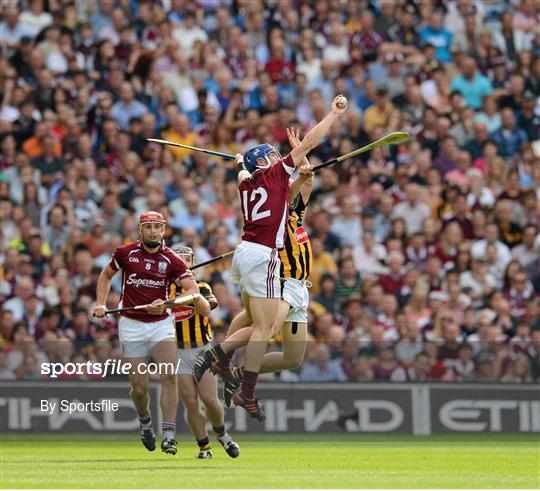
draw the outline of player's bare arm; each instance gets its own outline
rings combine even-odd
[[[340,116],[346,112],[347,108],[347,99],[342,95],[338,95],[333,101],[331,111],[314,127],[308,132],[300,144],[300,145],[293,149],[290,154],[296,167],[298,167],[309,152],[318,145],[328,132],[331,126]]]
[[[290,190],[289,195],[289,203],[293,202],[298,194],[298,192],[302,192],[302,196],[305,200],[305,194],[308,193],[308,199],[313,186],[313,168],[310,164],[308,159],[305,156],[298,169],[300,175],[293,181],[291,183],[289,187]],[[289,143],[292,149],[293,149],[299,146],[301,142],[299,129],[292,127],[286,129]]]
[[[196,300],[193,304],[197,312],[201,315],[206,316],[210,315],[211,310],[215,309],[218,305],[217,299],[212,292],[211,288],[207,284],[202,284],[199,288],[201,297]]]
[[[191,271],[189,271],[188,276],[185,277],[186,280],[192,279],[194,280],[198,290],[195,294],[195,298],[192,303],[199,315],[208,316],[213,308],[217,305],[217,301],[211,292],[210,288],[208,286],[208,292],[199,289],[197,282],[193,278]],[[173,250],[182,260],[189,269],[194,265],[194,256],[192,248],[181,246],[173,246]],[[178,288],[177,292],[183,288],[180,277],[174,282]],[[181,293],[183,294],[176,297],[178,298],[191,294],[186,291]],[[212,302],[216,302],[214,306],[212,306]],[[190,283],[191,287],[194,286]]]
[[[208,301],[202,296],[193,301],[193,305],[198,313],[203,316],[207,317],[210,313],[211,311],[211,307]]]
[[[196,311],[196,312],[203,316],[207,317],[211,312],[212,308],[210,302],[201,294],[193,301],[192,305],[193,305]]]
[[[106,304],[107,299],[110,289],[112,279],[116,273],[108,264],[100,274],[98,278],[96,293],[96,305],[92,312],[92,316],[100,318],[105,317],[107,309]]]
[[[313,189],[313,178],[310,178],[303,183],[300,189],[300,193],[305,204],[309,201],[310,196]]]
[[[192,277],[188,277],[179,279],[175,282],[182,288],[182,296],[197,294],[202,298],[202,295],[200,295],[200,291],[195,279]]]

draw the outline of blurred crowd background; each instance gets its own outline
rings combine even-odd
[[[41,362],[98,361],[120,357],[115,317],[96,322],[87,315],[95,300],[96,279],[117,246],[137,239],[137,216],[142,210],[157,210],[169,217],[166,242],[192,246],[198,263],[233,249],[240,239],[241,215],[234,170],[229,162],[177,148],[167,148],[145,142],[151,136],[235,154],[263,141],[275,145],[284,155],[289,151],[285,128],[295,125],[304,134],[326,114],[335,94],[346,94],[350,109],[310,157],[313,164],[348,152],[395,130],[410,131],[414,138],[407,144],[383,148],[318,173],[305,221],[313,244],[313,262],[308,351],[302,368],[268,377],[292,381],[335,381],[408,380],[529,382],[540,377],[540,2],[533,0],[346,0],[237,0],[84,0],[0,0],[0,241],[1,247],[0,378],[39,379]],[[230,260],[199,270],[198,277],[211,282],[220,306],[211,313],[217,339],[222,338],[230,321],[242,308],[236,286],[229,279]],[[119,278],[115,278],[109,302],[111,308],[119,302]]]

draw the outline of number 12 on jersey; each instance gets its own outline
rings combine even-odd
[[[259,187],[251,191],[251,195],[248,201],[248,190],[244,190],[242,193],[242,202],[245,220],[248,221],[255,221],[271,216],[271,210],[259,211],[260,209],[268,199],[268,195],[266,190],[262,187]],[[249,208],[250,208],[249,204],[257,200],[255,204],[251,209],[251,217],[249,216],[250,212]],[[257,199],[257,195],[259,195],[258,201]]]

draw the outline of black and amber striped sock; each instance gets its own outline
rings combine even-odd
[[[201,451],[202,450],[209,450],[211,447],[208,436],[207,436],[202,439],[196,441]]]
[[[223,424],[222,426],[216,427],[212,427],[215,434],[218,438],[223,436],[225,433],[225,427]]]

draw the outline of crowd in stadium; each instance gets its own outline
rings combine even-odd
[[[20,1],[0,0],[0,238],[1,244],[0,379],[41,380],[41,362],[98,362],[121,357],[115,315],[98,321],[88,315],[95,301],[96,279],[118,245],[138,239],[137,218],[143,210],[157,210],[168,218],[166,243],[192,246],[198,263],[232,250],[240,242],[241,212],[233,163],[188,150],[146,143],[147,138],[156,137],[233,154],[267,141],[288,154],[286,127],[300,127],[303,135],[326,113],[335,94],[346,94],[350,108],[327,140],[309,155],[312,165],[346,153],[393,131],[409,131],[414,137],[406,144],[376,150],[319,172],[305,218],[314,253],[309,328],[312,337],[302,367],[270,377],[288,381],[485,381],[528,382],[540,379],[540,4],[532,0],[356,0],[194,1],[182,0]],[[197,276],[211,283],[220,306],[210,314],[216,339],[222,339],[231,320],[242,308],[238,288],[229,279],[230,257],[198,271]],[[119,278],[114,277],[110,308],[119,301]]]

